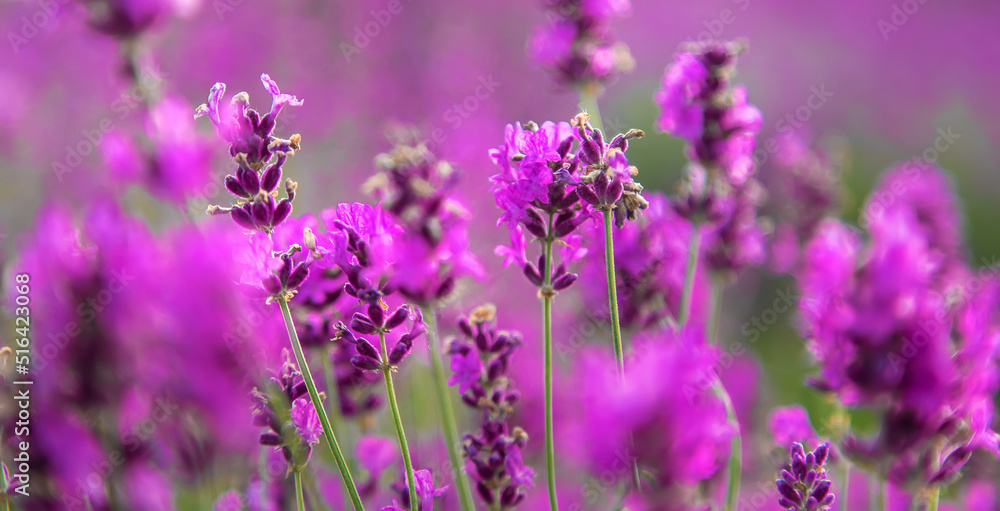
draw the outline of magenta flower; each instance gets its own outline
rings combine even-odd
[[[828,478],[824,467],[830,452],[830,444],[826,443],[820,446],[813,452],[806,454],[801,444],[796,443],[791,446],[791,464],[781,473],[782,479],[777,480],[777,486],[780,494],[779,505],[790,511],[828,511],[834,503],[835,498],[830,490],[832,483]]]
[[[323,432],[321,424],[314,406],[308,399],[300,398],[293,402],[291,410],[291,418],[297,433],[303,440],[309,444],[315,444],[319,443],[319,439]]]
[[[547,0],[549,19],[546,24],[536,27],[528,44],[528,49],[531,59],[551,73],[557,83],[564,86],[585,86],[607,82],[621,73],[631,71],[635,64],[626,45],[616,41],[608,27],[612,18],[628,15],[631,6],[628,0],[607,1],[603,0]]]
[[[469,248],[468,224],[470,215],[466,209],[455,197],[455,189],[461,176],[448,162],[438,159],[422,144],[410,145],[401,141],[392,152],[375,157],[380,171],[368,184],[382,202],[382,207],[400,227],[400,234],[393,237],[393,252],[406,256],[396,258],[390,282],[401,294],[418,303],[426,303],[444,298],[453,290],[456,279],[465,276],[481,278],[486,274],[479,261]]]

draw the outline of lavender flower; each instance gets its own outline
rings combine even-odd
[[[1000,436],[990,428],[995,414],[992,399],[997,389],[1000,340],[993,311],[999,291],[991,284],[972,291],[968,283],[976,279],[954,250],[957,225],[947,220],[957,218],[947,191],[934,188],[944,180],[934,170],[914,174],[904,187],[892,177],[895,205],[874,214],[876,201],[891,190],[876,189],[866,209],[871,237],[866,247],[858,234],[832,219],[822,223],[806,250],[801,274],[803,333],[821,364],[821,375],[812,383],[852,406],[877,406],[881,413],[882,433],[875,439],[848,438],[844,446],[846,454],[888,467],[888,479],[899,486],[923,487],[952,480],[974,450],[984,449],[1000,456]]]
[[[801,443],[793,443],[791,450],[791,464],[781,474],[782,478],[776,482],[780,494],[779,505],[790,511],[828,511],[834,503],[835,497],[830,491],[832,483],[828,478],[824,467],[830,451],[830,444],[826,443],[820,446],[813,452],[806,454]]]
[[[351,364],[361,371],[379,371],[386,367],[394,368],[400,364],[412,350],[413,341],[425,333],[425,327],[419,309],[414,309],[415,315],[410,317],[411,309],[406,305],[401,305],[391,314],[387,315],[378,302],[369,304],[367,313],[359,312],[354,313],[349,326],[339,323],[335,327],[337,334],[334,340],[342,340],[356,347],[358,355],[351,357]],[[387,334],[409,318],[413,321],[409,331],[401,335],[389,352],[383,353],[371,342],[358,335]]]
[[[626,219],[635,220],[639,211],[648,208],[648,202],[640,195],[643,189],[642,185],[632,179],[638,174],[638,168],[630,165],[625,156],[629,140],[644,137],[644,132],[634,129],[618,135],[609,143],[605,142],[602,132],[591,127],[588,114],[581,113],[574,120],[573,124],[581,141],[578,156],[581,166],[581,178],[576,189],[581,198],[599,211],[613,211],[616,226],[620,228],[624,225]]]
[[[307,394],[307,390],[301,374],[292,361],[289,352],[285,349],[282,354],[285,360],[280,374],[272,378],[266,394],[255,388],[252,394],[255,404],[253,412],[253,421],[256,426],[266,427],[270,430],[261,434],[259,441],[261,445],[274,446],[281,453],[291,469],[300,469],[307,464],[313,445],[317,444],[322,431],[316,411]]]
[[[446,485],[440,488],[436,487],[433,479],[433,475],[428,469],[415,470],[416,488],[416,493],[419,499],[418,506],[412,506],[410,502],[409,493],[409,489],[404,475],[401,483],[396,481],[392,486],[400,500],[401,507],[394,498],[393,505],[382,508],[383,510],[403,511],[407,510],[412,511],[432,511],[434,506],[433,503],[434,499],[444,495],[450,486]]]
[[[756,211],[764,199],[763,190],[754,178],[755,168],[753,153],[762,122],[761,112],[749,103],[746,89],[741,86],[731,87],[729,80],[735,68],[737,55],[743,48],[738,43],[691,44],[689,49],[679,52],[665,74],[662,87],[654,99],[662,108],[658,129],[688,141],[688,157],[692,163],[675,203],[677,212],[697,223],[705,221],[713,225],[705,260],[712,269],[729,279],[750,264],[761,264],[764,258],[764,228],[758,223]]]
[[[391,152],[377,156],[374,163],[381,171],[365,184],[382,202],[382,208],[401,226],[401,232],[393,240],[396,252],[407,255],[398,259],[393,272],[393,285],[406,297],[418,303],[425,303],[445,297],[452,291],[456,279],[462,276],[482,277],[485,272],[475,255],[469,250],[468,229],[469,212],[454,196],[460,175],[447,161],[439,160],[423,143],[412,145],[404,139]]]
[[[286,140],[275,137],[273,133],[277,116],[285,105],[299,106],[303,103],[294,96],[281,93],[276,84],[267,74],[261,74],[261,81],[272,97],[272,105],[270,111],[262,117],[257,111],[249,107],[249,96],[245,91],[235,95],[231,102],[231,112],[220,112],[220,103],[225,92],[225,84],[217,83],[212,87],[207,103],[196,108],[195,117],[208,116],[215,126],[220,137],[229,144],[229,153],[238,166],[235,173],[224,178],[226,187],[237,199],[237,204],[231,207],[209,206],[208,214],[230,214],[235,222],[245,228],[270,233],[290,215],[297,184],[287,179],[284,185],[286,198],[277,201],[275,192],[282,178],[282,166],[287,158],[300,148],[301,137],[296,134]]]
[[[529,43],[529,52],[532,60],[548,70],[559,85],[572,86],[591,86],[609,81],[621,73],[631,71],[635,64],[626,45],[615,40],[608,27],[613,16],[624,16],[630,12],[631,6],[629,0],[609,2],[605,0],[545,0],[545,5],[549,13],[548,24],[536,28]]]
[[[475,484],[478,495],[489,508],[513,509],[524,500],[526,490],[533,488],[534,471],[523,463],[521,452],[529,437],[520,427],[509,428],[508,421],[520,396],[512,387],[508,374],[511,356],[521,346],[520,333],[497,330],[495,306],[487,305],[474,310],[469,317],[460,319],[458,325],[465,340],[454,339],[450,342],[451,366],[454,373],[448,384],[457,385],[463,401],[468,407],[481,411],[483,423],[478,434],[467,434],[463,437],[464,447],[463,455],[468,462],[468,470]]]

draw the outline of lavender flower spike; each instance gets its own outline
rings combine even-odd
[[[829,511],[834,501],[834,495],[830,492],[831,484],[824,467],[830,452],[830,444],[826,443],[817,447],[815,451],[806,454],[801,444],[795,442],[791,449],[791,465],[781,472],[781,479],[776,481],[777,487],[780,494],[779,505],[790,511]]]

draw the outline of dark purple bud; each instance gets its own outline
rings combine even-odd
[[[264,288],[270,295],[275,296],[280,295],[283,290],[280,281],[277,276],[272,274],[268,275],[263,279],[262,284]]]
[[[814,452],[815,456],[815,462],[817,466],[824,466],[829,455],[830,451],[831,444],[828,442],[816,448]]]
[[[368,318],[371,324],[377,328],[382,327],[385,321],[385,312],[381,305],[378,301],[375,301],[368,304]]]
[[[811,497],[815,498],[818,501],[822,501],[828,494],[831,487],[831,481],[827,480],[823,480],[817,485],[811,494]]]
[[[540,287],[544,282],[544,280],[536,267],[532,263],[527,263],[523,270],[525,275],[533,285]]]
[[[382,398],[374,394],[370,394],[366,396],[361,405],[361,408],[366,411],[378,409],[382,403]]]
[[[292,211],[292,205],[289,199],[283,199],[278,201],[274,208],[272,215],[271,224],[272,226],[276,226],[286,220]]]
[[[600,162],[601,156],[601,147],[594,139],[587,139],[581,145],[581,160],[588,164],[592,164]],[[595,134],[600,132],[591,132]]]
[[[455,285],[455,279],[450,276],[444,280],[435,292],[434,295],[437,298],[441,298],[445,297],[449,295],[453,292]]]
[[[497,353],[502,351],[509,346],[510,342],[507,335],[501,334],[495,340],[489,351],[493,353]]]
[[[375,326],[373,325],[368,317],[360,313],[355,312],[352,317],[350,326],[352,330],[360,334],[367,335],[375,334],[377,331]]]
[[[501,507],[506,508],[511,507],[514,503],[518,495],[517,491],[516,486],[512,485],[508,485],[503,489],[501,496]]]
[[[371,358],[358,355],[351,358],[350,362],[357,368],[363,371],[374,370],[379,370],[381,367],[381,365],[378,361]]]
[[[621,199],[624,190],[624,186],[622,180],[616,177],[607,188],[604,200],[606,204],[614,204]]]
[[[412,343],[400,341],[394,346],[389,355],[389,363],[392,365],[399,365],[409,352],[412,347]]]
[[[240,226],[250,230],[255,230],[257,227],[251,215],[242,207],[233,207],[231,211],[231,217]]]
[[[565,158],[569,152],[572,146],[575,137],[567,137],[562,140],[558,146],[556,151],[560,156],[561,158]]]
[[[502,373],[504,368],[502,363],[496,360],[495,360],[489,364],[488,371],[488,379],[491,381],[496,380]]]
[[[265,170],[262,176],[260,186],[263,190],[269,193],[274,191],[280,181],[282,171],[281,167],[285,159],[285,156],[279,156],[276,162],[268,166]]]
[[[594,191],[601,202],[607,204],[606,200],[608,189],[610,182],[609,178],[606,172],[599,172],[593,181],[593,187]]]
[[[552,284],[554,290],[559,291],[563,290],[569,287],[578,279],[578,274],[568,273],[563,275],[554,281]]]
[[[478,400],[471,396],[472,395],[464,394],[461,397],[462,401],[468,406],[472,408],[478,408]]]
[[[292,402],[306,394],[307,394],[308,390],[306,385],[304,381],[300,381],[292,388],[289,394],[289,398],[291,402]]]
[[[287,279],[285,287],[288,289],[296,289],[302,284],[309,274],[308,266],[304,263],[298,263]]]
[[[481,352],[485,352],[489,350],[489,345],[487,337],[485,333],[480,329],[474,339],[477,349]]]
[[[385,322],[385,328],[390,330],[395,328],[402,324],[407,318],[409,314],[409,308],[405,305],[398,307],[394,312]]]
[[[793,487],[783,480],[778,480],[776,483],[780,495],[784,498],[796,505],[801,505],[802,502],[799,494]]]
[[[473,337],[474,335],[471,324],[467,318],[463,317],[458,320],[458,327],[466,337]]]
[[[265,201],[257,201],[252,204],[251,209],[251,213],[253,220],[257,225],[262,226],[270,225],[271,213]]]
[[[282,441],[280,436],[274,433],[268,432],[260,434],[259,442],[261,445],[272,446],[276,446],[281,445]]]
[[[492,505],[494,502],[494,496],[493,491],[486,486],[482,481],[478,481],[476,487],[477,491],[479,495],[487,505]],[[486,477],[481,477],[484,479],[489,479],[493,476],[491,474]]]
[[[532,234],[540,238],[544,238],[546,235],[546,229],[544,221],[534,209],[526,209],[526,217],[521,222],[524,227]]]
[[[590,204],[596,206],[600,204],[601,202],[598,196],[590,186],[581,185],[576,188],[577,193],[581,199]]]
[[[248,198],[255,195],[260,191],[260,183],[258,175],[256,171],[247,167],[242,167],[236,172],[241,186],[246,193]]]
[[[245,198],[249,198],[251,196],[243,188],[239,181],[235,177],[231,175],[227,175],[224,180],[227,190],[233,194],[239,197]]]
[[[381,356],[377,349],[367,340],[363,338],[358,338],[355,343],[357,351],[360,356],[370,358],[378,362],[381,362]]]
[[[356,288],[352,285],[349,283],[345,283],[344,288],[343,288],[345,293],[352,297],[357,298],[358,298],[358,294]]]

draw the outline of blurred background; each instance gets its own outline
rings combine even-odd
[[[496,172],[486,152],[502,142],[505,124],[516,121],[569,120],[577,111],[576,92],[559,88],[525,57],[531,30],[546,19],[539,1],[473,2],[454,0],[399,0],[397,12],[387,11],[388,1],[260,0],[175,0],[142,37],[125,45],[90,26],[101,5],[64,0],[6,0],[0,3],[0,24],[6,43],[0,50],[0,251],[6,261],[18,255],[18,240],[33,229],[35,214],[44,203],[61,202],[80,210],[98,197],[112,195],[156,230],[179,223],[212,221],[203,214],[206,205],[229,200],[219,184],[232,165],[220,143],[210,136],[205,157],[177,163],[204,167],[205,186],[179,206],[155,197],[137,185],[122,185],[121,135],[142,132],[178,137],[171,128],[192,129],[208,137],[213,131],[209,122],[166,116],[152,122],[144,112],[144,102],[167,97],[193,111],[216,81],[226,82],[229,94],[246,90],[257,109],[265,109],[269,98],[257,79],[264,71],[305,104],[283,110],[277,135],[302,134],[302,148],[285,166],[286,175],[300,182],[296,213],[316,213],[341,201],[373,202],[359,186],[372,174],[372,157],[390,148],[385,135],[396,122],[414,125],[433,141],[433,149],[463,172],[462,193],[474,216],[473,248],[494,277],[483,285],[469,286],[452,315],[487,301],[511,304],[507,315],[529,332],[537,322],[535,304],[516,306],[531,290],[528,284],[501,271],[492,250],[508,233],[499,227],[487,177]],[[882,171],[900,161],[921,157],[934,160],[951,175],[963,209],[967,241],[976,266],[991,265],[1000,254],[1000,241],[993,224],[999,214],[1000,104],[997,100],[1000,3],[983,0],[843,0],[835,3],[784,0],[716,0],[697,2],[632,1],[631,15],[612,24],[618,38],[629,46],[637,66],[607,87],[599,102],[608,132],[643,129],[649,136],[631,145],[629,156],[646,188],[671,191],[685,164],[682,142],[652,130],[658,111],[651,98],[680,42],[702,39],[745,39],[749,49],[741,56],[736,83],[743,83],[765,116],[757,157],[762,182],[767,183],[772,154],[766,144],[788,125],[809,134],[842,162],[843,216],[851,223]],[[829,412],[828,403],[801,384],[812,369],[789,310],[749,344],[764,365],[760,371],[760,416],[777,404],[805,403],[818,425]],[[765,270],[748,272],[726,300],[721,332],[733,340],[746,335],[744,325],[761,315],[794,282]],[[780,206],[783,197],[771,192],[768,207]],[[529,334],[528,350],[538,346]]]

